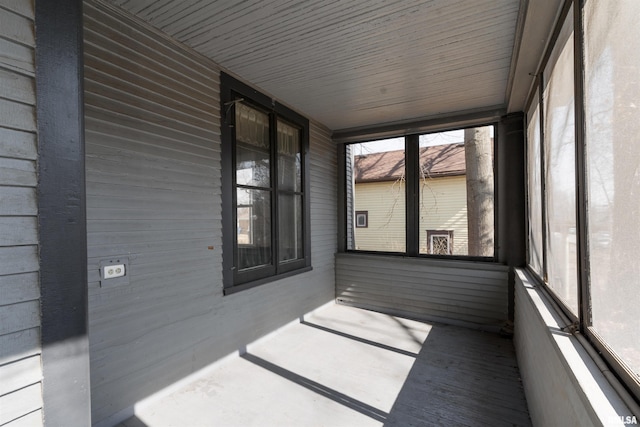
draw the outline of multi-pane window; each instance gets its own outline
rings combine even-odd
[[[221,78],[223,90],[223,108],[225,113],[223,125],[223,199],[226,203],[223,208],[224,268],[225,290],[237,290],[261,283],[266,279],[309,267],[309,230],[308,185],[306,155],[308,144],[308,123],[305,119],[224,74]]]
[[[578,321],[580,332],[587,336],[630,390],[640,397],[640,317],[636,314],[640,303],[640,264],[637,259],[640,243],[640,152],[637,144],[640,133],[640,38],[628,36],[635,33],[640,19],[640,2],[633,0],[600,1],[586,0],[568,8],[538,84],[542,97],[535,96],[527,115],[528,171],[529,265],[543,280],[570,317]],[[574,52],[574,46],[582,47],[582,51]],[[574,14],[573,7],[582,9]]]
[[[269,115],[254,108],[242,102],[237,102],[235,106],[235,147],[236,193],[237,255],[238,259],[237,266],[239,271],[270,264],[272,252],[271,237],[271,196],[272,190],[269,131]]]
[[[373,141],[348,145],[346,149],[347,202],[347,248],[353,250],[400,253],[412,256],[429,255],[494,257],[494,204],[493,125],[473,128]],[[367,211],[366,228],[359,222],[362,218],[360,213]]]

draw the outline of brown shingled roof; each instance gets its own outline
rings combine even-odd
[[[355,182],[391,181],[401,178],[404,174],[404,150],[400,150],[355,156],[354,164]],[[423,167],[423,172],[426,177],[435,177],[459,175],[465,175],[465,164],[464,143],[424,147],[420,149],[420,162]]]

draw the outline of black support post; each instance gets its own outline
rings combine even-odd
[[[508,281],[509,319],[514,320],[514,299],[515,267],[523,267],[526,263],[526,239],[527,233],[526,226],[525,171],[524,115],[520,113],[507,115],[501,118],[498,129],[497,162],[497,253],[498,261],[510,267]]]
[[[42,345],[44,421],[46,426],[91,426],[90,404],[87,293],[87,262],[83,107],[82,0],[63,0],[53,1],[37,0],[35,4],[37,116],[38,126],[38,211],[40,250],[41,314],[41,335]]]

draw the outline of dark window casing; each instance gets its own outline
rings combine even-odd
[[[309,171],[309,120],[265,95],[225,73],[221,73],[221,84],[222,186],[223,262],[223,282],[225,294],[229,294],[292,275],[311,270],[310,241],[310,194]],[[269,170],[270,180],[269,184],[247,185],[237,183],[236,167],[237,163],[236,124],[236,108],[239,104],[268,115],[269,124]],[[249,190],[269,195],[269,230],[264,230],[263,236],[268,236],[268,242],[261,242],[270,249],[262,251],[263,261],[268,258],[268,262],[255,262],[255,266],[248,267],[251,237],[247,235],[241,243],[238,238],[238,223],[243,227],[246,221],[239,221],[238,211],[245,215],[250,209],[237,199],[237,190]],[[278,152],[277,133],[278,123],[294,126],[300,133],[300,147],[301,189],[291,191],[278,182]],[[278,219],[285,216],[284,205],[280,206],[281,201],[287,198],[286,195],[301,200],[302,211],[301,218],[302,224],[292,224],[301,230],[301,251],[292,260],[289,254],[282,253],[282,244],[286,231],[283,222]]]

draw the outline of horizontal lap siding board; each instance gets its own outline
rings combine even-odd
[[[218,70],[208,66],[190,53],[165,44],[158,35],[124,19],[98,3],[85,2],[85,105],[89,303],[92,415],[93,422],[98,424],[179,377],[182,372],[172,366],[180,365],[193,370],[191,359],[204,330],[197,325],[212,313],[211,300],[219,288],[212,279],[218,275],[220,254],[219,170],[220,166],[218,88]],[[99,261],[128,257],[128,285],[100,288]]]
[[[97,1],[85,1],[85,111],[89,304],[92,422],[98,426],[118,424],[137,402],[254,341],[264,335],[334,298],[336,233],[336,150],[327,129],[311,120],[310,131],[311,231],[312,271],[227,296],[222,291],[221,167],[220,147],[221,123],[218,66],[118,9]],[[121,257],[129,259],[128,285],[100,286],[99,263]]]
[[[507,318],[507,267],[486,263],[424,259],[410,259],[395,257],[347,253],[336,255],[336,300],[341,303],[414,318],[464,324],[481,327],[498,328]]]
[[[29,0],[2,1],[0,8],[0,425],[7,427],[30,426],[42,425],[42,384],[40,329],[40,300],[36,188],[37,184],[36,168],[37,150],[35,99],[34,15],[33,2]]]

